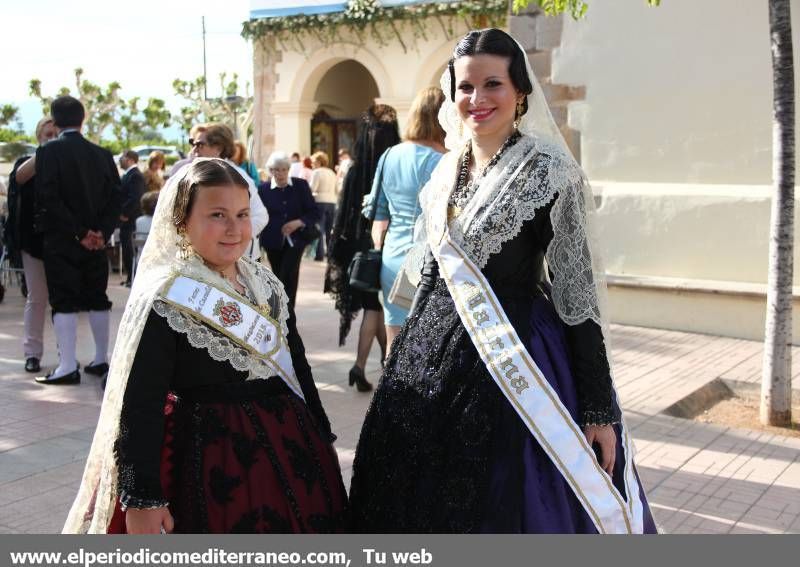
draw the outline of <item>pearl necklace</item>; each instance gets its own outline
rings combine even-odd
[[[463,155],[461,161],[459,174],[456,186],[448,201],[448,223],[460,215],[477,190],[481,180],[485,177],[489,170],[497,164],[505,151],[518,141],[521,137],[520,131],[515,130],[504,142],[482,169],[478,175],[470,179],[470,170],[469,166],[472,159],[472,146],[470,142]]]

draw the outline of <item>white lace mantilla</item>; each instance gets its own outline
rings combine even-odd
[[[171,329],[186,336],[191,346],[200,349],[205,349],[213,360],[228,362],[235,370],[248,373],[248,379],[265,379],[276,375],[276,371],[271,364],[264,360],[253,356],[245,349],[229,338],[214,330],[190,315],[161,300],[154,300],[152,309],[159,315],[165,318]]]
[[[565,323],[575,325],[590,319],[601,325],[596,284],[604,275],[596,272],[588,240],[585,200],[589,192],[588,185],[579,167],[560,147],[542,141],[533,136],[526,135],[505,152],[495,167],[487,173],[461,215],[449,223],[449,236],[479,268],[484,268],[490,257],[500,251],[504,243],[517,236],[526,222],[532,220],[540,209],[557,197],[550,214],[554,235],[545,256],[552,279],[552,297],[555,308]],[[428,186],[430,205],[427,209],[427,232],[436,240],[441,217],[446,214],[446,203],[452,188],[458,160],[450,157],[430,179],[437,184]]]

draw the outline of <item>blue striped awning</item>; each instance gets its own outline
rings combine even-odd
[[[250,19],[255,19],[301,15],[311,15],[346,11],[347,1],[325,0],[251,0]],[[433,0],[382,0],[380,4],[385,7],[429,3]],[[449,0],[434,0],[440,2]]]

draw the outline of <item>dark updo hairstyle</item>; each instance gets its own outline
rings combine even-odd
[[[455,60],[465,56],[471,56],[484,54],[500,56],[509,58],[509,75],[513,85],[520,93],[524,94],[522,114],[526,113],[528,109],[527,96],[531,94],[533,89],[525,62],[525,55],[515,40],[508,34],[500,29],[490,28],[486,29],[469,31],[458,43],[448,64],[451,82],[450,100],[455,101],[456,84],[454,66]]]
[[[236,169],[221,159],[197,159],[187,166],[188,170],[178,184],[172,216],[173,225],[179,229],[185,226],[186,221],[189,217],[198,192],[201,187],[208,187],[232,185],[249,190],[249,184]]]

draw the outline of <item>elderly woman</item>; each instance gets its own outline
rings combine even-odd
[[[34,230],[34,195],[35,157],[25,156],[16,162],[9,176],[9,190],[8,194],[9,218],[6,234],[9,248],[16,252],[20,252],[28,291],[24,311],[25,337],[23,347],[26,360],[24,369],[28,372],[39,372],[41,368],[40,362],[43,355],[43,338],[46,308],[48,303],[48,292],[42,256],[42,234]],[[58,131],[51,117],[44,117],[38,123],[35,132],[37,140],[40,145],[58,136]]]
[[[256,260],[261,256],[258,244],[258,236],[267,224],[267,212],[258,196],[256,186],[248,175],[232,161],[235,149],[233,133],[226,125],[214,123],[199,126],[196,134],[192,141],[193,154],[198,157],[221,158],[234,167],[247,181],[250,194],[250,216],[252,227],[252,240],[247,252],[250,258]]]
[[[233,166],[219,159],[196,159],[167,184],[160,196],[152,228],[119,329],[100,418],[79,492],[64,527],[64,533],[238,533],[335,532],[344,530],[346,497],[329,426],[282,285],[267,268],[245,256],[251,232],[248,184]]]
[[[318,211],[308,183],[304,179],[288,176],[291,163],[289,158],[284,152],[273,152],[266,163],[271,178],[259,187],[258,194],[269,214],[269,222],[260,237],[260,244],[266,253],[273,271],[284,285],[291,306],[294,307],[298,283],[300,265],[304,249],[316,236],[315,226],[318,220]]]
[[[145,192],[158,191],[163,187],[164,183],[163,173],[166,167],[166,162],[164,154],[159,151],[154,151],[149,154],[147,163],[147,167],[143,174],[145,183]]]
[[[322,261],[328,253],[337,199],[337,175],[329,166],[329,159],[326,152],[315,152],[311,157],[313,168],[311,178],[311,190],[319,211],[321,235],[317,246],[315,260]]]

